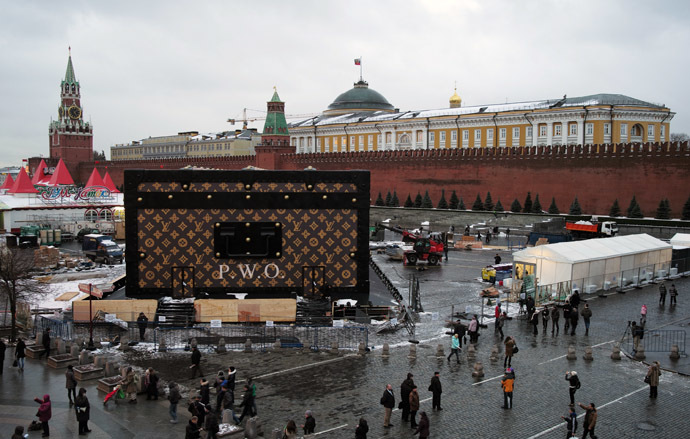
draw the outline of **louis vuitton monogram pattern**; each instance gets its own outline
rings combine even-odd
[[[169,288],[173,286],[172,267],[194,267],[193,285],[196,290],[207,288],[281,287],[301,289],[303,285],[302,266],[325,266],[325,284],[335,287],[349,287],[357,285],[357,259],[350,256],[357,251],[358,233],[357,229],[358,213],[356,209],[139,209],[137,213],[138,229],[138,253],[146,255],[138,261],[139,278],[137,283],[140,288]],[[280,222],[282,226],[282,254],[278,259],[216,259],[213,251],[214,223],[219,222],[248,222],[265,221]],[[142,186],[150,187],[153,192],[153,185],[165,186],[165,191],[173,191],[176,183],[141,183],[140,190],[147,191]],[[200,186],[206,183],[193,183]]]
[[[217,193],[224,192],[261,192],[296,193],[313,191],[323,193],[357,193],[357,185],[349,183],[315,183],[312,189],[307,189],[307,183],[277,182],[256,182],[251,184],[251,188],[247,189],[244,183],[238,182],[192,182],[188,183],[174,182],[143,182],[138,185],[137,191],[142,192],[161,192],[165,193],[186,192],[213,192]],[[183,188],[183,184],[188,184],[187,189]]]

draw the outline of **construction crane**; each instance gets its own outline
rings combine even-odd
[[[246,130],[248,127],[248,122],[260,121],[266,119],[266,111],[244,108],[242,112],[242,119],[230,118],[226,121],[233,125],[239,121],[243,122],[243,130]],[[310,113],[306,114],[285,114],[286,119],[308,118],[312,117],[316,117],[320,115],[320,113]],[[256,116],[247,117],[247,110],[261,113],[265,114],[262,116]]]

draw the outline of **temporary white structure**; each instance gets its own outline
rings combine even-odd
[[[528,294],[535,292],[535,302],[540,303],[545,301],[562,300],[575,289],[583,293],[593,293],[599,290],[607,290],[613,287],[628,287],[651,281],[656,278],[668,276],[672,255],[672,246],[647,234],[639,234],[618,237],[568,242],[531,247],[513,254],[514,274],[513,289],[520,289],[524,283]]]
[[[670,243],[673,247],[674,246],[690,247],[690,234],[678,233],[677,233],[671,238]]]

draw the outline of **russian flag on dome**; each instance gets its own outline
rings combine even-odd
[[[361,58],[355,58],[354,61],[355,65],[359,66],[360,64],[361,66]]]

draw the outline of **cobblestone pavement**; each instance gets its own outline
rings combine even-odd
[[[680,294],[678,307],[657,308],[657,287],[653,285],[621,294],[587,298],[593,313],[590,335],[585,337],[582,321],[575,336],[543,334],[540,323],[538,336],[531,335],[531,327],[518,317],[507,322],[504,332],[515,336],[521,351],[512,360],[517,375],[513,410],[503,410],[500,383],[503,361],[492,363],[489,357],[495,339],[491,323],[484,331],[477,346],[477,360],[483,363],[485,376],[479,380],[471,377],[472,367],[463,351],[460,366],[435,357],[436,347],[441,343],[447,356],[450,343],[442,324],[452,304],[480,309],[477,296],[484,284],[475,281],[482,266],[493,261],[493,251],[452,253],[448,266],[420,271],[385,262],[380,264],[396,284],[406,286],[409,273],[419,274],[426,311],[418,328],[417,359],[408,359],[410,335],[400,332],[379,337],[371,333],[369,345],[377,347],[363,357],[350,352],[332,353],[290,349],[250,353],[204,354],[202,365],[208,377],[231,364],[237,367],[240,381],[254,375],[258,388],[257,406],[265,431],[284,426],[289,418],[301,423],[305,409],[312,410],[317,421],[317,438],[352,438],[358,418],[365,417],[370,424],[369,438],[412,438],[412,429],[401,423],[399,410],[394,413],[391,428],[383,429],[383,409],[378,403],[386,383],[392,383],[399,401],[399,387],[407,372],[412,372],[420,391],[421,409],[430,415],[432,438],[495,438],[564,437],[565,425],[559,417],[567,412],[568,386],[564,378],[566,370],[577,370],[583,385],[576,395],[576,402],[593,402],[599,407],[598,436],[613,438],[684,438],[690,423],[684,415],[690,408],[690,378],[670,372],[662,373],[658,400],[649,400],[647,386],[642,382],[647,367],[626,357],[616,362],[609,358],[613,342],[621,340],[627,321],[638,318],[641,304],[648,304],[647,329],[690,322],[690,279],[674,280]],[[75,437],[76,423],[67,408],[62,372],[44,368],[38,361],[28,360],[23,379],[15,370],[6,368],[0,387],[0,429],[4,432],[17,423],[28,424],[37,410],[32,398],[48,391],[55,401],[51,438]],[[187,413],[182,403],[178,411],[182,417],[178,425],[169,425],[166,402],[141,402],[135,406],[122,404],[104,409],[96,396],[95,383],[87,386],[93,409],[91,438],[183,437]],[[198,381],[187,378],[190,353],[147,354],[140,352],[129,355],[129,362],[168,370],[166,379],[174,379],[193,389]],[[442,412],[432,411],[428,380],[438,369],[443,385]],[[588,362],[582,358],[585,346],[593,346],[594,361]],[[576,347],[577,359],[568,361],[565,357],[569,343]],[[383,358],[379,346],[391,342],[391,357]],[[431,312],[440,312],[440,320],[432,320]]]

